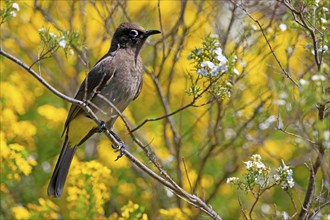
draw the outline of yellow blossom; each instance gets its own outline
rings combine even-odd
[[[67,111],[63,108],[57,108],[51,105],[47,104],[39,107],[38,106],[37,112],[48,120],[56,126],[58,125],[62,125],[66,117],[67,113]]]
[[[2,98],[5,100],[6,106],[7,106],[13,109],[19,114],[24,114],[26,110],[24,101],[24,97],[22,93],[18,90],[16,86],[8,82],[2,82],[1,86],[3,91],[6,91],[6,93],[0,93],[2,94],[1,97]]]
[[[25,151],[24,147],[18,144],[10,144],[9,146],[12,151],[10,157],[11,160],[15,161],[15,164],[20,171],[26,176],[30,174],[32,170],[32,165],[33,164],[35,164],[35,162],[34,160],[30,160],[33,161],[32,164],[29,161],[28,162],[27,156],[24,156],[25,152]]]
[[[16,219],[27,219],[31,216],[30,215],[29,211],[25,208],[20,206],[15,206],[17,207],[13,207],[11,210],[12,212],[12,216]]]
[[[161,217],[165,219],[178,219],[182,220],[186,219],[190,219],[189,216],[191,216],[192,213],[190,209],[186,208],[181,209],[177,208],[174,208],[166,210],[164,209],[160,209],[159,212]]]
[[[37,163],[28,153],[25,148],[21,145],[16,143],[14,144],[7,145],[4,139],[2,134],[1,137],[1,166],[2,178],[18,181],[21,179],[21,175],[25,175],[25,176],[29,175],[32,171],[32,167],[36,165]]]
[[[58,217],[57,211],[59,210],[58,206],[54,204],[51,200],[42,198],[39,198],[38,200],[38,204],[30,203],[27,204],[27,207],[30,213],[32,219],[57,219]]]
[[[71,218],[99,218],[104,215],[104,211],[103,207],[104,203],[108,200],[110,196],[109,189],[111,180],[110,171],[108,168],[96,161],[90,161],[86,162],[79,162],[75,163],[72,167],[72,171],[69,176],[67,186],[68,192],[67,203],[68,201],[68,206],[71,210],[70,215]]]
[[[7,187],[3,184],[0,184],[0,192],[4,193],[8,193],[9,191]]]
[[[121,183],[120,184],[118,188],[119,192],[119,193],[125,195],[129,195],[133,192],[134,192],[136,187],[134,186],[136,185],[129,183],[123,182]]]
[[[139,219],[139,220],[143,219],[147,220],[148,218],[146,214],[144,213],[143,212],[143,208],[138,205],[139,204],[134,203],[131,201],[129,201],[127,205],[123,206],[121,209],[121,218],[117,218],[120,219],[124,220],[131,219]]]

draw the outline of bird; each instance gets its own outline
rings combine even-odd
[[[147,38],[152,35],[162,33],[157,30],[147,30],[135,23],[121,23],[114,32],[109,51],[93,66],[80,86],[74,98],[84,102],[91,108],[95,114],[106,127],[111,128],[118,116],[118,111],[123,112],[130,102],[136,98],[140,93],[143,82],[143,63],[139,53]],[[79,106],[72,104],[69,110],[62,135],[64,138],[63,146],[48,186],[47,192],[50,197],[61,197],[72,159],[78,146],[82,144],[95,133],[100,132],[100,126],[96,124],[92,118]]]

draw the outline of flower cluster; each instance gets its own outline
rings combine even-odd
[[[232,82],[234,76],[239,74],[238,70],[233,67],[237,60],[237,57],[235,56],[228,58],[223,54],[223,51],[217,38],[217,36],[211,35],[206,37],[201,47],[195,48],[188,57],[188,60],[191,60],[194,65],[194,70],[197,74],[197,78],[195,81],[196,75],[190,75],[192,85],[187,92],[190,96],[191,95],[197,96],[201,92],[201,88],[207,88],[209,93],[214,97],[220,98],[222,99],[230,96],[230,91],[232,86],[231,82]],[[202,83],[199,83],[201,79]]]
[[[88,162],[78,162],[73,164],[68,181],[68,195],[67,197],[68,207],[73,210],[70,213],[70,217],[76,219],[80,219],[91,218],[89,219],[99,218],[100,216],[104,216],[104,210],[103,206],[110,196],[109,192],[110,190],[109,188],[111,180],[110,171],[108,168],[96,161],[90,161]]]
[[[6,4],[4,9],[0,9],[0,24],[1,24],[8,20],[17,16],[17,12],[21,11],[20,10],[19,4],[15,2],[13,2],[9,0],[7,0],[6,3]]]
[[[49,29],[44,28],[40,28],[39,30],[39,34],[43,43],[44,43],[49,50],[55,50],[59,48],[65,49],[64,50],[65,54],[68,55],[74,55],[74,51],[73,49],[74,47],[79,48],[83,46],[82,43],[79,38],[79,33],[74,31],[72,32],[65,31],[61,33],[60,34],[59,36],[55,33],[49,31]]]
[[[148,220],[148,217],[146,213],[144,213],[144,207],[141,206],[132,202],[133,201],[129,201],[127,205],[123,206],[121,209],[121,215],[114,213],[109,217],[109,220],[126,220],[130,219],[143,220]]]
[[[285,190],[294,186],[293,173],[292,169],[284,164],[282,160],[282,164],[279,168],[278,167],[273,175],[269,166],[268,168],[261,160],[261,156],[259,154],[255,154],[251,156],[251,160],[244,162],[247,173],[244,175],[244,180],[241,180],[237,177],[231,177],[227,179],[227,184],[237,185],[241,190],[248,191],[252,191],[255,186],[257,190],[264,189],[268,189],[276,185],[280,185]]]
[[[227,179],[226,183],[229,184],[238,184],[239,180],[239,178],[237,177],[231,177],[227,178]]]
[[[249,187],[257,185],[261,187],[262,187],[266,186],[269,178],[268,177],[270,172],[270,168],[265,166],[263,162],[261,162],[261,156],[258,154],[256,154],[251,156],[251,160],[243,163],[245,163],[246,170],[248,171],[246,175],[246,179],[249,186]]]
[[[12,17],[16,17],[17,14],[15,13],[18,12],[20,9],[18,3],[13,3],[12,5],[12,9],[14,9],[10,11],[10,13]]]
[[[215,77],[222,73],[226,72],[228,69],[228,59],[223,55],[222,50],[220,47],[220,44],[216,38],[211,37],[207,37],[205,41],[203,43],[203,47],[194,49],[192,52],[188,57],[189,61],[191,59],[195,60],[197,65],[195,65],[196,71],[197,74],[203,76],[208,76]]]
[[[59,211],[59,207],[52,202],[51,200],[42,198],[39,198],[38,201],[39,204],[27,203],[27,208],[22,206],[16,206],[12,208],[11,207],[12,216],[16,219],[58,219],[58,215],[57,212]]]
[[[293,174],[292,168],[291,170],[287,165],[285,165],[284,161],[282,161],[282,165],[277,169],[277,173],[275,175],[274,173],[274,178],[277,183],[280,184],[283,189],[292,188],[294,188],[293,187],[295,183],[292,176]]]
[[[3,135],[4,134],[0,133],[1,139],[1,153],[0,162],[1,160],[1,165],[0,169],[1,173],[1,177],[4,178],[1,182],[5,180],[11,180],[18,181],[20,180],[22,175],[27,176],[32,172],[32,167],[36,165],[38,165],[37,164],[36,160],[32,157],[22,145],[18,144],[11,144],[7,145]]]
[[[188,208],[180,208],[182,209],[176,208],[173,208],[169,209],[161,209],[159,210],[161,218],[164,219],[191,219],[193,213],[191,212],[193,211]]]

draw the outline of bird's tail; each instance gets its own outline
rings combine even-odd
[[[66,135],[65,140],[59,157],[54,171],[53,172],[50,182],[48,186],[48,195],[51,196],[56,197],[60,197],[62,193],[63,189],[66,179],[70,166],[72,160],[77,146],[75,146],[71,147],[67,137]]]

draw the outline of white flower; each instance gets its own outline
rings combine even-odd
[[[239,71],[235,68],[234,67],[233,71],[236,75],[240,75]]]
[[[288,213],[284,211],[282,211],[282,215],[284,220],[286,220],[290,219],[290,217]]]
[[[222,49],[218,47],[219,48],[214,49],[214,52],[218,55],[222,55]]]
[[[281,99],[286,99],[288,96],[289,95],[285,92],[281,92],[279,96]]]
[[[63,39],[59,41],[59,46],[63,48],[67,47],[66,46],[66,41]]]
[[[206,67],[206,66],[210,68],[211,69],[212,69],[216,66],[215,65],[213,62],[209,61],[205,61],[201,63],[201,67]]]
[[[215,58],[221,63],[219,64],[226,64],[227,62],[227,58],[223,55],[219,55]]]
[[[12,17],[16,17],[17,14],[15,13],[17,12],[11,11],[10,10],[10,14]]]
[[[229,184],[233,184],[238,182],[239,180],[239,178],[237,177],[231,177],[227,178],[227,179],[226,183]]]
[[[72,49],[70,49],[68,54],[70,55],[68,56],[73,56],[74,54],[74,50]]]
[[[330,130],[327,130],[323,132],[324,139],[325,141],[329,141],[330,137]]]
[[[213,38],[219,38],[219,35],[217,34],[211,34],[210,37]]]
[[[313,75],[311,79],[314,81],[325,81],[326,79],[323,75],[319,74],[314,74],[316,75]]]
[[[299,81],[301,85],[307,85],[309,82],[303,79],[300,79]]]
[[[236,135],[236,133],[234,129],[230,128],[226,129],[225,129],[224,133],[225,131],[225,136],[229,139],[234,138]]]
[[[246,166],[247,171],[248,170],[253,166],[253,162],[251,161],[246,161],[248,162],[244,162]]]
[[[280,30],[284,32],[285,31],[287,30],[287,25],[282,23],[279,25]]]
[[[198,75],[205,76],[207,76],[208,72],[208,71],[203,68],[202,68],[200,69],[199,69],[196,71]]]
[[[210,75],[213,76],[213,77],[218,75],[221,70],[221,66],[216,66],[211,70]]]
[[[20,9],[18,3],[13,3],[12,6],[12,8],[16,9],[18,12]]]
[[[251,156],[251,159],[255,161],[260,161],[261,160],[261,156],[259,154],[255,154]]]
[[[286,104],[286,101],[282,99],[277,99],[279,100],[275,100],[272,102],[276,105],[282,106]]]
[[[255,163],[257,168],[262,170],[266,169],[265,165],[261,162],[257,162]]]
[[[326,7],[322,7],[322,9],[326,12],[328,12],[330,10]]]
[[[261,207],[262,212],[267,214],[271,214],[272,210],[272,207],[270,205],[266,204],[262,204]]]
[[[50,32],[49,35],[52,37],[56,38],[57,37],[55,33]]]
[[[216,58],[220,63],[221,64],[226,64],[228,60],[227,59],[222,53],[222,49],[219,47],[214,50],[214,51],[216,54],[217,55]]]
[[[265,122],[264,122],[260,124],[259,123],[259,127],[261,130],[265,130],[269,128],[270,124]]]
[[[318,49],[318,53],[319,52],[325,53],[328,49],[328,46],[326,45],[324,45]]]
[[[282,188],[291,188],[293,187],[295,183],[293,177],[293,172],[290,168],[289,166],[285,165],[284,161],[282,161],[282,166],[281,166],[277,169],[278,173],[277,175],[279,176],[281,180],[281,184]],[[276,181],[276,178],[275,179]]]
[[[45,28],[41,28],[37,30],[40,32],[45,32],[47,30]]]
[[[326,19],[321,17],[321,19],[320,17],[321,23],[327,23],[327,20]]]
[[[243,68],[247,66],[247,62],[246,62],[242,60],[242,61],[239,62],[240,64]]]
[[[290,189],[291,188],[295,185],[295,183],[293,179],[292,176],[287,176],[287,183]]]
[[[275,181],[279,181],[280,180],[280,176],[278,174],[274,174],[273,179],[274,177]]]

